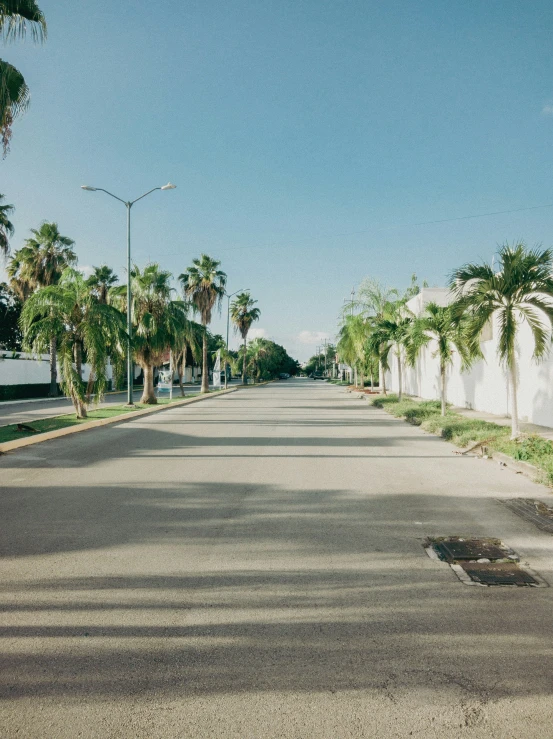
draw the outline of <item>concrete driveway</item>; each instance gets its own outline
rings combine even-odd
[[[553,737],[553,588],[473,588],[462,584],[446,564],[429,559],[421,544],[426,535],[468,535],[501,537],[548,582],[553,584],[553,538],[515,516],[497,500],[508,497],[548,497],[549,491],[494,464],[453,454],[453,446],[376,410],[329,384],[288,380],[34,446],[0,458],[2,527],[0,570],[1,596],[0,736],[33,738],[118,737],[314,738],[373,737]]]

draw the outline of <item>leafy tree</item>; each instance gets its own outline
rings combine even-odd
[[[9,262],[7,268],[11,288],[24,301],[37,289],[54,285],[58,283],[64,270],[68,267],[76,264],[77,257],[73,249],[74,241],[60,233],[57,223],[43,222],[39,229],[31,229],[32,236],[25,241],[25,245],[15,253]],[[50,359],[50,390],[49,395],[53,397],[57,396],[56,336],[52,335],[49,347]]]
[[[211,321],[213,308],[217,305],[220,311],[225,292],[226,280],[226,274],[219,269],[220,262],[202,253],[201,258],[195,258],[187,271],[178,276],[181,281],[186,299],[191,301],[194,310],[200,315],[202,324],[204,329],[202,359],[202,384],[201,393],[209,392],[208,361],[207,328]]]
[[[108,304],[108,298],[110,289],[116,286],[118,282],[118,277],[111,268],[104,264],[99,267],[93,267],[93,272],[86,281],[87,286],[95,298],[100,302],[104,304]]]
[[[4,195],[0,194],[0,251],[6,258],[9,254],[9,239],[14,235],[14,227],[9,217],[14,210],[14,205],[3,204]]]
[[[154,369],[162,360],[167,349],[176,344],[179,336],[187,333],[187,307],[184,302],[171,300],[172,290],[170,285],[171,273],[160,269],[158,264],[153,263],[146,266],[142,271],[135,265],[131,271],[131,287],[132,295],[131,316],[133,328],[132,348],[135,359],[144,372],[144,383],[143,394],[140,402],[146,404],[157,404],[154,388]],[[112,289],[113,301],[122,312],[126,314],[126,285]]]
[[[12,132],[12,125],[15,118],[27,109],[30,99],[30,92],[23,76],[17,69],[10,64],[0,59],[0,133],[5,158],[8,151]],[[41,41],[46,38],[46,21],[35,0],[0,0],[0,34],[6,42],[23,37],[29,31],[34,41]]]
[[[467,320],[463,317],[457,317],[452,306],[441,307],[433,302],[427,304],[422,315],[415,319],[407,352],[409,363],[413,366],[422,348],[434,340],[438,346],[433,356],[439,358],[441,391],[441,415],[445,415],[447,404],[447,367],[452,364],[452,356],[454,349],[458,352],[461,359],[463,369],[468,369],[476,356],[480,355],[478,344],[470,340],[467,331]]]
[[[243,292],[238,294],[231,304],[231,319],[235,328],[235,332],[239,332],[244,343],[242,377],[243,384],[246,384],[247,379],[246,375],[247,359],[247,336],[253,322],[259,320],[260,310],[254,307],[257,302],[251,298],[250,293]]]
[[[21,302],[6,283],[0,283],[0,348],[8,349],[18,351],[22,349],[22,334],[19,326],[19,322],[22,306]]]
[[[526,323],[531,329],[534,345],[533,358],[539,359],[545,356],[549,349],[551,329],[553,325],[553,251],[549,249],[528,249],[522,241],[511,246],[505,243],[499,250],[499,269],[496,273],[491,265],[467,263],[453,272],[449,285],[457,299],[455,306],[456,315],[466,315],[469,320],[469,337],[473,340],[478,340],[482,330],[488,321],[495,319],[499,328],[498,352],[500,361],[506,365],[508,371],[512,428],[511,439],[520,437],[518,418],[516,341],[521,324]]]
[[[113,307],[100,303],[92,297],[81,273],[68,267],[57,284],[38,289],[25,302],[21,316],[21,325],[24,335],[24,347],[35,353],[41,353],[49,346],[52,336],[56,336],[61,374],[61,384],[64,391],[71,399],[79,418],[85,418],[87,413],[82,375],[82,352],[84,347],[96,384],[97,400],[101,398],[106,386],[106,369],[108,358],[108,346],[122,342],[125,336],[123,315]]]

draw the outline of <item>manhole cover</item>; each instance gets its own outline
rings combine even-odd
[[[469,576],[475,582],[487,585],[514,585],[518,586],[539,585],[540,583],[531,575],[516,564],[511,562],[495,563],[463,562],[459,565]]]
[[[451,563],[457,561],[471,561],[483,559],[493,560],[518,560],[517,555],[513,552],[502,546],[497,540],[489,539],[480,539],[472,538],[466,539],[459,537],[451,537],[433,541],[432,546],[442,560]]]

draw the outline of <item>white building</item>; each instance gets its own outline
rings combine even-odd
[[[454,353],[452,366],[448,369],[447,384],[447,400],[457,406],[483,411],[502,416],[510,416],[508,374],[499,361],[497,351],[498,328],[495,323],[486,327],[482,335],[481,344],[484,359],[479,361],[467,372],[460,372],[460,360],[458,354]],[[553,427],[553,352],[544,360],[537,362],[532,359],[533,343],[531,332],[527,324],[521,324],[517,348],[518,378],[518,414],[521,421]],[[421,352],[414,369],[403,365],[403,391],[407,394],[429,399],[440,399],[439,360],[434,355],[436,351],[436,342],[430,342]],[[420,315],[429,301],[445,306],[452,300],[448,288],[423,288],[420,293],[409,301],[407,306],[416,315]],[[390,357],[391,372],[387,374],[386,384],[394,392],[398,391],[397,361],[394,353]]]

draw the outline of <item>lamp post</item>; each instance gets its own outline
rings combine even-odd
[[[169,183],[163,186],[153,188],[139,197],[132,201],[125,201],[112,193],[104,189],[85,185],[81,186],[81,189],[89,191],[100,191],[105,193],[124,204],[127,209],[127,322],[128,344],[127,369],[127,406],[133,406],[133,368],[131,347],[132,339],[132,322],[131,301],[132,297],[131,286],[131,242],[130,219],[131,209],[134,204],[156,190],[167,190],[174,189],[177,187],[169,182]]]
[[[227,320],[226,343],[226,351],[228,356],[229,336],[229,332],[230,310],[230,301],[231,297],[241,292],[247,291],[249,289],[240,289],[235,292],[231,294],[225,293],[228,299],[227,312]],[[227,359],[225,359],[225,390],[228,386],[227,375]]]

